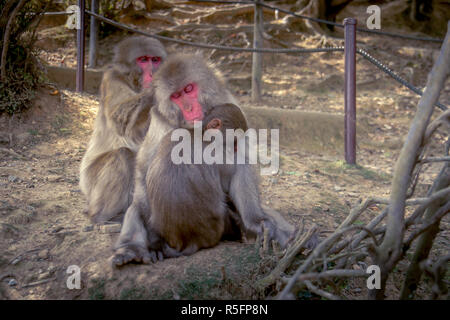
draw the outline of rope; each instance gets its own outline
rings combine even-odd
[[[104,17],[100,15],[90,11],[86,10],[86,13],[93,16],[98,19],[105,22],[122,29],[146,36],[154,38],[165,41],[202,48],[211,49],[224,50],[229,51],[250,52],[273,53],[304,53],[325,52],[342,51],[341,49],[337,49],[333,47],[317,48],[309,48],[287,49],[258,48],[260,49],[251,48],[231,47],[219,45],[215,45],[203,43],[197,43],[189,41],[177,39],[159,35],[148,33],[144,31],[138,30]]]
[[[357,27],[356,30],[360,32],[370,33],[406,39],[424,41],[428,41],[442,43],[443,39],[436,38],[407,35],[400,34],[388,32]],[[300,18],[316,22],[335,26],[341,28],[345,27],[343,24],[321,19],[298,14],[285,9],[280,8],[260,2],[258,2],[258,5],[276,11],[282,12],[289,15]],[[246,0],[238,1],[232,1],[210,0],[195,0],[195,2],[230,4],[255,4],[255,1],[244,1]]]
[[[166,41],[202,48],[222,50],[244,52],[278,53],[303,53],[326,52],[344,52],[345,50],[343,46],[337,47],[312,48],[286,49],[271,49],[267,48],[263,49],[232,47],[218,45],[214,45],[202,43],[196,43],[184,40],[176,39],[164,36],[152,34],[139,30],[130,27],[87,10],[86,13],[95,17],[100,20],[122,29],[140,34],[146,36]],[[364,50],[357,48],[357,53],[361,55],[370,62],[404,86],[422,97],[423,92],[402,78],[384,64],[372,57],[369,53]],[[447,107],[438,102],[435,104],[442,110],[447,110]],[[210,2],[214,0],[206,0]]]

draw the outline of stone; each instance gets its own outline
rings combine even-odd
[[[9,175],[11,176],[8,176],[8,181],[14,183],[19,182],[19,178],[13,175]]]
[[[22,133],[16,136],[15,139],[18,145],[23,145],[27,143],[31,138],[31,134],[27,132],[23,133]]]
[[[17,280],[15,279],[10,279],[8,283],[8,285],[12,287],[12,286],[16,286],[17,284]]]
[[[41,250],[38,254],[38,258],[43,259],[47,259],[49,254],[49,250],[47,249],[43,249],[45,250]]]
[[[87,225],[89,226],[85,226],[83,229],[83,232],[89,232],[93,231],[94,227],[93,225]]]
[[[43,280],[51,277],[51,273],[49,272],[44,272],[40,274],[39,274],[37,278],[37,280]]]
[[[121,229],[121,224],[108,224],[106,225],[101,225],[99,229],[100,233],[104,234],[115,233],[119,233]]]

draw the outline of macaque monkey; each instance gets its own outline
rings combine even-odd
[[[269,231],[269,240],[276,240],[284,248],[294,233],[294,227],[285,221],[278,212],[261,208],[257,176],[252,166],[248,164],[226,165],[216,170],[212,164],[181,166],[182,174],[178,175],[178,169],[171,161],[167,162],[168,143],[166,135],[178,128],[194,128],[194,121],[201,121],[218,106],[224,107],[223,112],[234,112],[237,102],[227,89],[223,81],[214,69],[206,64],[201,55],[185,54],[177,54],[168,58],[155,77],[154,83],[156,104],[151,110],[151,121],[149,129],[137,156],[133,200],[125,215],[121,233],[115,247],[112,263],[118,266],[134,261],[148,263],[176,253],[191,254],[203,247],[216,244],[224,234],[225,226],[230,210],[237,213],[246,232],[262,235],[264,228]]]
[[[233,239],[240,239],[245,230],[241,230],[243,226],[239,215],[228,199],[229,185],[235,171],[235,165],[219,164],[193,164],[193,156],[190,164],[174,164],[171,157],[172,151],[177,142],[171,141],[171,131],[162,138],[162,139],[147,175],[147,188],[148,200],[151,212],[150,223],[153,231],[166,241],[169,246],[181,254],[191,254],[199,249],[215,246],[222,238]],[[232,104],[224,104],[213,108],[203,119],[202,134],[207,130],[219,130],[224,138],[226,129],[240,129],[244,131],[248,129],[246,119],[239,107]],[[190,128],[189,133],[190,137],[194,138],[194,130]],[[150,248],[155,247],[151,243]],[[235,151],[234,147],[231,152]]]
[[[134,172],[136,153],[144,138],[150,122],[150,109],[153,104],[153,91],[151,86],[154,75],[167,55],[163,46],[158,40],[139,36],[128,38],[117,45],[113,61],[110,67],[104,74],[100,89],[101,101],[99,110],[94,125],[94,130],[85,155],[82,160],[80,170],[80,187],[87,200],[87,212],[94,222],[101,222],[119,218],[127,209],[131,202],[134,182]]]

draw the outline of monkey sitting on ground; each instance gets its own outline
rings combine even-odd
[[[112,65],[104,74],[100,89],[101,101],[99,110],[94,125],[94,130],[85,155],[82,160],[80,170],[80,187],[87,200],[87,212],[94,222],[104,222],[118,217],[125,212],[131,202],[134,182],[134,170],[136,153],[146,134],[150,121],[149,114],[153,99],[153,92],[151,86],[154,74],[167,55],[163,46],[158,40],[139,36],[128,38],[117,45]]]
[[[202,248],[214,247],[222,239],[234,240],[241,239],[245,232],[242,221],[233,204],[228,199],[229,184],[235,171],[233,165],[215,163],[210,165],[194,164],[194,157],[192,152],[190,164],[183,163],[175,164],[172,158],[172,152],[178,142],[171,141],[172,131],[162,138],[162,140],[148,174],[147,185],[148,200],[152,211],[150,222],[152,230],[180,254],[189,255]],[[196,138],[201,140],[206,130],[218,130],[224,138],[227,129],[241,129],[244,133],[248,128],[247,123],[241,109],[231,103],[213,107],[203,120],[202,136]],[[192,138],[190,142],[193,147],[195,132],[190,128],[188,137]],[[230,152],[234,153],[238,142],[234,141]],[[159,244],[148,244],[151,249],[158,249]],[[167,253],[163,250],[165,257],[169,256],[174,253]],[[207,144],[203,142],[202,153]],[[222,148],[226,152],[225,140]],[[158,242],[158,236],[154,239]]]
[[[165,164],[155,160],[158,157],[165,135],[177,128],[192,128],[195,121],[202,121],[216,106],[234,104],[238,104],[214,69],[207,65],[201,55],[175,54],[168,58],[155,77],[154,84],[156,104],[151,110],[151,120],[149,129],[143,143],[139,149],[135,174],[135,187],[132,203],[126,213],[119,238],[115,246],[112,261],[114,265],[119,266],[133,261],[147,263],[163,257],[164,252],[153,246],[153,240],[161,237],[156,231],[169,235],[174,232],[176,237],[167,236],[170,242],[185,254],[193,253],[198,250],[198,236],[207,233],[208,243],[200,245],[209,245],[223,236],[221,221],[209,232],[210,225],[186,225],[186,219],[195,219],[201,221],[195,215],[202,217],[204,211],[191,212],[191,216],[185,216],[181,211],[179,219],[171,215],[165,216],[165,206],[173,213],[171,206],[173,199],[172,194],[187,189],[186,182],[178,183],[173,171],[164,175],[152,169]],[[227,204],[237,212],[246,231],[251,232],[262,237],[264,228],[268,231],[269,240],[275,240],[284,248],[294,234],[295,228],[284,220],[279,213],[271,209],[262,207],[260,203],[258,179],[254,167],[248,164],[241,164],[230,165],[233,172],[222,177],[229,177],[230,181],[225,183],[218,174],[212,181],[216,186],[207,190],[196,189],[205,185],[204,178],[200,175],[202,171],[209,173],[208,164],[203,164],[200,170],[193,171],[189,179],[189,192],[197,196],[186,199],[193,202],[187,204],[192,208],[196,206],[196,201],[209,202],[217,206],[217,210],[213,214],[225,212]],[[158,206],[153,209],[151,190],[158,187],[165,178],[171,185],[164,192],[159,192]],[[190,228],[189,232],[185,232],[182,228]],[[174,208],[175,210],[180,206],[179,202]],[[178,240],[179,236],[186,237]],[[224,200],[225,195],[229,196]],[[171,163],[166,164],[171,167]]]

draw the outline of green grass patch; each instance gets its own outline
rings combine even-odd
[[[368,180],[387,181],[391,179],[391,175],[381,172],[377,172],[359,165],[358,164],[354,165],[348,164],[342,160],[338,160],[340,161],[333,162],[325,166],[324,166],[323,170],[328,171],[326,172],[337,174],[356,175],[360,176]]]
[[[89,299],[94,300],[104,300],[105,298],[105,288],[106,280],[102,278],[98,279],[93,279],[91,282],[92,286],[88,288],[88,291]]]

